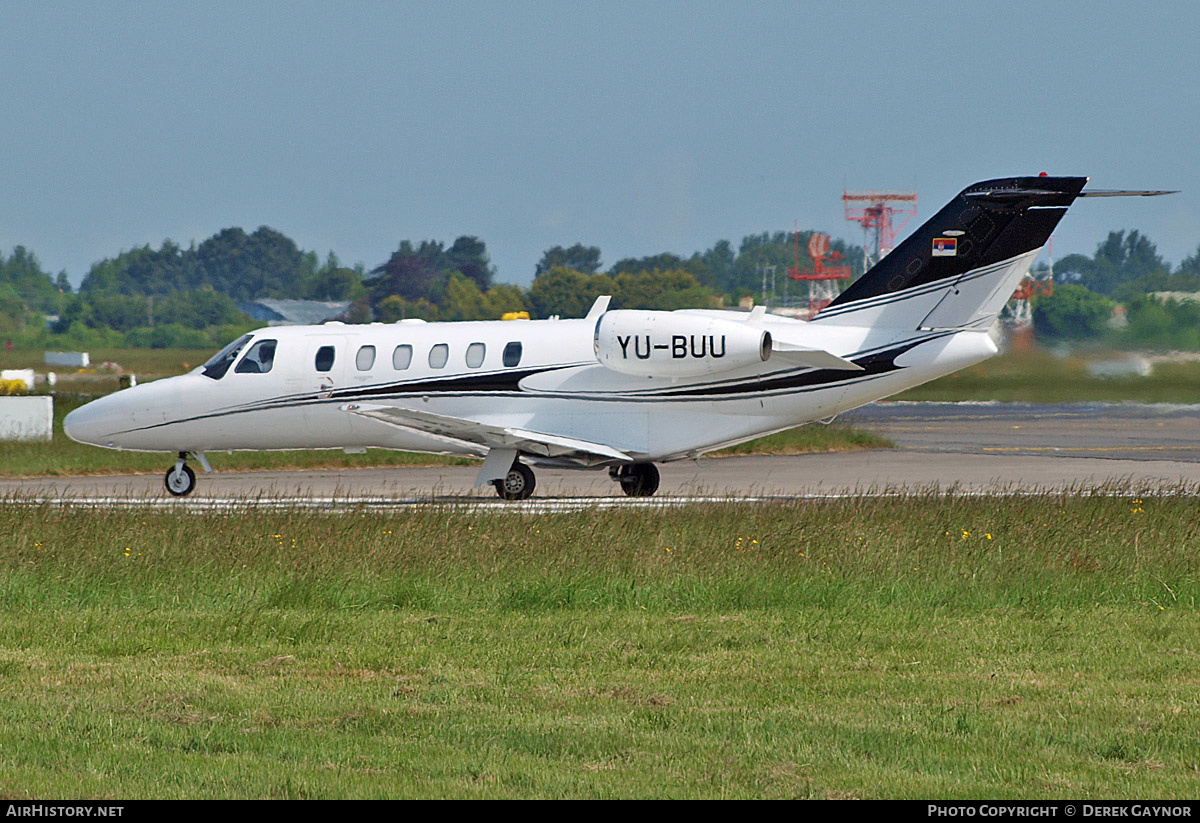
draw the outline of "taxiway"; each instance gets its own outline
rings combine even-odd
[[[707,458],[663,465],[658,503],[669,504],[698,499],[755,499],[767,497],[819,497],[929,489],[975,494],[1125,487],[1137,489],[1200,489],[1200,411],[1197,407],[1129,404],[1071,404],[1067,405],[882,403],[860,409],[845,417],[856,425],[888,436],[897,444],[895,449],[833,454]],[[185,502],[196,507],[220,505],[219,501],[286,500],[318,506],[336,500],[385,505],[408,505],[435,500],[502,504],[490,488],[472,489],[476,468],[460,466],[309,471],[220,472],[220,454],[213,454],[216,473],[201,476],[198,491]],[[0,497],[55,501],[96,501],[97,505],[142,501],[175,502],[163,490],[161,473],[100,477],[0,479]],[[539,468],[535,498],[612,505],[656,505],[650,501],[624,499],[605,471],[587,472]]]

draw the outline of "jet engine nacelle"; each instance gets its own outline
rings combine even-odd
[[[597,322],[594,347],[598,361],[607,368],[624,374],[652,377],[691,377],[726,371],[763,362],[770,358],[772,346],[771,333],[742,322],[683,312],[616,310],[604,313]]]

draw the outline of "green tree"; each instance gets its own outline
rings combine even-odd
[[[475,281],[455,272],[448,281],[440,319],[452,321],[462,320],[494,319],[486,317],[483,293]]]
[[[372,276],[367,285],[372,305],[377,307],[381,301],[396,294],[407,301],[425,301],[430,304],[440,306],[445,303],[450,277],[456,272],[473,281],[482,293],[490,288],[493,272],[484,243],[474,236],[461,236],[447,251],[441,242],[426,240],[417,245],[405,239],[387,262],[370,272]]]
[[[549,272],[551,268],[560,267],[567,268],[588,275],[594,274],[600,269],[601,261],[601,250],[595,246],[585,246],[581,243],[576,243],[570,247],[555,246],[545,251],[535,270],[535,278]]]
[[[656,270],[660,271],[685,270],[689,263],[679,256],[671,253],[660,253],[660,254],[637,258],[625,258],[619,261],[612,266],[609,273],[614,276],[624,273],[642,273]]]
[[[24,331],[29,321],[29,312],[24,301],[10,285],[3,283],[0,287],[0,329],[7,340],[12,335]]]
[[[375,309],[375,315],[380,322],[390,323],[406,319],[422,319],[430,322],[440,320],[440,312],[439,307],[422,298],[415,300],[409,300],[397,295],[390,295],[379,302]]]
[[[1095,255],[1091,258],[1077,254],[1065,256],[1056,266],[1056,280],[1082,286],[1092,291],[1119,299],[1128,299],[1162,286],[1169,272],[1169,267],[1157,252],[1155,245],[1137,230],[1125,231],[1110,231],[1107,238],[1098,245]]]
[[[614,295],[616,284],[612,278],[603,274],[588,275],[565,267],[556,266],[540,276],[535,278],[526,296],[531,313],[537,318],[545,318],[554,315],[565,317],[583,317],[599,295],[603,294]]]
[[[798,251],[799,267],[803,270],[809,270],[814,266],[807,249],[808,243],[814,231],[799,231],[798,243],[794,232],[777,231],[748,235],[743,238],[737,255],[724,280],[715,285],[732,296],[761,294],[764,267],[774,266],[774,279],[778,290],[786,283],[786,270],[795,265]],[[849,265],[854,276],[860,276],[863,270],[863,250],[838,238],[830,238],[830,251],[842,254],[841,265]]]
[[[1056,286],[1052,295],[1034,298],[1032,314],[1035,330],[1039,336],[1057,339],[1074,339],[1099,336],[1104,333],[1114,305],[1112,301],[1081,286],[1073,285]]]
[[[57,313],[60,309],[60,291],[49,275],[42,268],[34,253],[19,244],[7,258],[0,252],[0,287],[6,287],[21,300],[27,310],[51,314]]]
[[[343,267],[336,255],[331,250],[326,260],[306,281],[303,288],[303,298],[312,300],[329,301],[357,300],[366,295],[366,289],[363,283],[363,269],[361,265],[354,268]]]
[[[1193,301],[1160,300],[1150,295],[1139,295],[1126,305],[1128,324],[1120,339],[1127,345],[1168,349],[1195,350],[1200,349],[1200,304]]]
[[[727,240],[719,240],[713,247],[702,253],[697,253],[706,276],[697,276],[702,285],[724,292],[731,292],[735,290],[736,286],[734,278],[735,274],[736,255],[732,248],[732,244]]]
[[[249,235],[239,227],[224,229],[193,248],[185,249],[168,239],[157,250],[148,245],[121,252],[114,258],[99,261],[93,265],[81,285],[81,292],[89,294],[112,294],[165,296],[209,287],[239,300],[267,297],[295,298],[303,295],[305,283],[312,280],[318,268],[316,254],[302,252],[294,242],[276,230],[264,226]]]
[[[157,349],[168,348],[206,348],[221,344],[202,330],[191,328],[175,323],[157,325],[152,328],[142,328],[131,331],[126,336],[126,343],[132,347]]]
[[[444,268],[458,272],[474,282],[481,292],[485,292],[491,287],[494,276],[494,268],[491,264],[485,245],[477,236],[459,236],[445,253]]]
[[[456,272],[449,279],[446,298],[439,312],[439,320],[493,320],[500,319],[504,313],[524,310],[524,301],[519,287],[502,284],[493,287],[486,292],[481,292],[475,282]]]
[[[414,301],[423,299],[432,303],[444,296],[447,279],[444,250],[442,244],[436,241],[422,241],[417,247],[406,239],[386,263],[372,271],[374,278],[369,284],[373,304],[377,304],[389,296],[396,295],[406,300]]]
[[[681,270],[655,270],[617,274],[616,281],[617,287],[613,302],[614,308],[659,310],[666,311],[688,308],[709,308],[719,301],[711,290],[703,287],[691,273]]]
[[[147,298],[142,296],[121,294],[93,294],[79,297],[79,300],[90,304],[90,309],[85,316],[85,323],[92,328],[109,328],[125,332],[148,324],[149,311]]]
[[[485,317],[492,319],[500,319],[505,313],[527,311],[527,305],[522,290],[517,286],[509,284],[496,284],[484,294],[484,304]]]
[[[80,292],[92,295],[100,294],[147,295],[167,295],[179,290],[193,287],[196,271],[193,255],[169,240],[165,240],[157,251],[148,245],[121,252],[114,258],[101,260],[93,265],[81,284]]]
[[[201,243],[193,255],[200,276],[186,287],[193,289],[209,286],[237,300],[245,300],[264,297],[294,297],[302,293],[304,281],[310,277],[315,266],[314,256],[304,255],[293,241],[274,229],[262,226],[249,236],[240,228],[227,228]]]
[[[187,292],[179,292],[155,303],[155,317],[156,325],[177,325],[184,328],[199,330],[214,326],[251,323],[251,318],[237,309],[236,304],[232,298],[210,287]]]

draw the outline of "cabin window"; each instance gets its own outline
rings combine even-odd
[[[392,360],[394,369],[399,370],[403,370],[408,369],[411,364],[412,358],[412,345],[403,344],[396,347],[393,353]]]
[[[502,362],[505,367],[515,367],[520,363],[522,355],[522,344],[518,341],[514,341],[506,344],[502,357]]]
[[[445,367],[448,361],[449,355],[448,344],[437,344],[430,350],[429,357],[429,364],[431,368],[439,369]]]
[[[376,351],[375,346],[369,345],[361,346],[356,356],[356,368],[360,371],[369,371],[373,366],[375,361]]]
[[[466,363],[469,368],[478,368],[482,366],[485,356],[486,348],[484,343],[477,342],[469,345],[466,352]]]
[[[227,345],[204,364],[202,374],[215,380],[223,377],[241,350],[251,338],[251,334],[246,334]]]
[[[330,345],[319,348],[316,354],[315,361],[315,367],[318,372],[327,372],[332,369],[335,359],[335,347]]]
[[[269,339],[258,341],[241,360],[235,368],[235,373],[267,373],[271,371],[277,344],[276,340]]]

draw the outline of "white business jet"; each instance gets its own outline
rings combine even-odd
[[[802,321],[754,311],[687,310],[669,311],[608,310],[608,297],[601,297],[583,319],[346,325],[340,323],[259,329],[230,343],[201,367],[187,374],[129,388],[91,402],[66,416],[65,431],[74,440],[107,448],[178,453],[164,481],[171,495],[188,495],[197,485],[189,457],[211,472],[206,451],[338,448],[354,453],[373,447],[484,457],[475,486],[492,484],[503,499],[526,499],[535,489],[532,465],[606,469],[627,496],[650,496],[660,484],[656,463],[678,460],[832,416],[977,363],[998,352],[988,330],[1075,197],[1166,192],[1083,192],[1087,178],[1039,176],[984,181],[968,187],[810,321]]]

